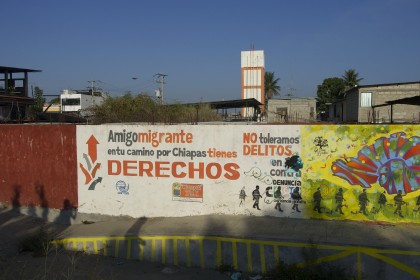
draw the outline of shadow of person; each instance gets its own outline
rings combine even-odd
[[[42,209],[42,213],[41,216],[44,220],[48,220],[49,209],[48,206],[48,202],[45,196],[45,192],[44,187],[42,184],[38,183],[35,185],[35,189],[37,194],[40,201],[40,205]]]
[[[21,193],[21,186],[19,185],[14,185],[13,188],[13,195],[11,199],[12,205],[12,211],[19,213],[20,213],[21,207],[20,199]]]
[[[141,238],[141,228],[143,225],[147,220],[147,218],[143,218],[137,218],[128,230],[126,231],[125,236],[128,237],[132,236],[137,237],[138,246],[136,247],[138,248],[146,246],[146,244],[145,240]]]
[[[74,220],[75,219],[77,215],[77,211],[76,207],[73,206],[68,199],[65,199],[63,202],[63,206],[59,214],[55,220],[54,219],[54,223],[58,224],[67,225],[71,225],[72,220]]]

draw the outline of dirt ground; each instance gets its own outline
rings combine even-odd
[[[41,228],[50,233],[58,233],[66,228],[65,226],[44,222],[42,219],[21,215],[10,209],[0,209],[0,280],[15,279],[146,279],[150,280],[167,279],[179,280],[198,279],[206,280],[231,279],[229,275],[213,270],[180,267],[142,261],[127,260],[95,255],[89,255],[82,252],[70,252],[58,249],[51,249],[47,255],[35,256],[32,251],[22,251],[22,245],[28,237],[37,236]]]

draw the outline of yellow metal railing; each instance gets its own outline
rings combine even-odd
[[[353,246],[344,246],[302,243],[259,240],[219,237],[195,236],[130,236],[128,237],[103,237],[67,238],[55,241],[55,244],[61,244],[65,249],[81,251],[80,249],[86,252],[90,251],[95,254],[101,253],[106,256],[123,257],[127,259],[132,259],[132,242],[137,241],[139,246],[138,259],[142,261],[145,260],[145,247],[146,241],[151,242],[150,257],[149,261],[156,262],[156,243],[160,241],[161,247],[161,261],[164,265],[167,262],[166,255],[168,249],[167,242],[172,242],[173,258],[173,264],[179,265],[179,250],[178,241],[183,241],[185,245],[186,263],[187,267],[192,267],[190,241],[198,242],[199,256],[199,261],[201,268],[206,268],[205,257],[204,241],[212,241],[216,242],[216,247],[215,262],[218,267],[223,264],[222,253],[222,243],[231,243],[232,247],[232,266],[238,270],[238,244],[242,244],[246,246],[247,268],[249,272],[253,272],[252,253],[251,246],[255,245],[259,246],[259,251],[261,271],[263,273],[267,272],[266,248],[272,246],[274,262],[277,265],[280,261],[281,248],[302,248],[335,251],[331,254],[295,264],[301,267],[334,261],[353,255],[356,255],[357,279],[362,279],[362,263],[361,256],[365,255],[380,260],[420,279],[420,273],[417,269],[402,263],[390,257],[390,255],[399,256],[403,255],[408,256],[420,257],[420,252],[412,251],[381,249]],[[126,242],[126,252],[124,256],[120,256],[120,242]],[[107,242],[115,242],[115,246],[113,254],[109,252]],[[92,244],[91,250],[88,250],[88,244]],[[102,244],[102,249],[98,249],[98,244]]]

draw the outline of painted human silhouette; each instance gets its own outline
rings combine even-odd
[[[385,208],[386,202],[387,204],[387,199],[385,195],[386,191],[383,191],[383,193],[381,193],[378,199],[379,208],[378,211],[384,208]]]
[[[345,201],[343,194],[343,189],[341,188],[340,187],[338,191],[335,195],[336,204],[336,208],[335,211],[341,213],[339,214],[344,214],[342,210],[343,204],[344,199]]]
[[[318,213],[322,213],[321,210],[321,199],[322,201],[321,189],[319,188],[317,188],[317,191],[313,194],[313,198],[315,206],[314,205],[313,211],[318,211]]]
[[[396,207],[394,214],[396,214],[400,216],[401,217],[403,217],[402,212],[402,205],[406,204],[405,203],[403,200],[402,192],[400,189],[397,194],[394,198],[394,203]]]
[[[281,193],[281,187],[278,187],[274,193],[274,199],[275,199],[274,201],[276,202],[275,209],[281,212],[283,212],[283,210],[281,208],[281,199],[283,199],[284,198]]]
[[[291,195],[293,202],[292,210],[296,210],[298,212],[302,212],[299,209],[298,204],[301,200],[302,198],[300,193],[299,192],[299,187],[296,187],[293,191]]]
[[[254,201],[253,208],[257,208],[258,210],[262,210],[259,207],[259,199],[262,198],[262,197],[259,191],[259,186],[257,185],[255,190],[252,193],[253,199]]]
[[[359,207],[360,205],[359,213],[363,213],[364,215],[368,215],[366,210],[367,210],[366,208],[369,201],[368,197],[367,196],[366,189],[363,189],[363,192],[359,195],[358,200],[359,198]]]
[[[245,187],[243,187],[240,192],[239,196],[240,202],[239,206],[244,206],[245,202],[245,200],[246,196],[247,196],[245,191]]]

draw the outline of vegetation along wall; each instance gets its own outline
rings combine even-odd
[[[246,215],[303,218],[338,219],[396,222],[420,222],[420,125],[209,125],[205,126],[179,125],[164,126],[150,125],[102,125],[97,126],[77,126],[78,211],[82,213],[98,213],[110,215],[129,215],[134,217],[181,216],[212,214]]]

